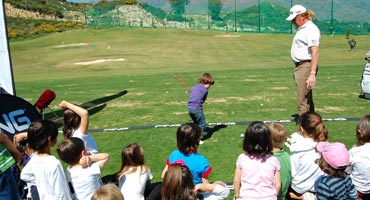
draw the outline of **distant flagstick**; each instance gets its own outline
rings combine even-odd
[[[115,128],[95,129],[89,129],[89,132],[101,132],[122,131],[135,130],[146,129],[167,128],[171,128],[178,127],[182,124],[161,124],[157,125],[151,125],[137,126],[127,127]],[[207,123],[208,126],[227,125],[225,126],[244,125],[248,125],[252,123],[253,121],[244,121],[240,122],[215,122]],[[358,121],[362,118],[322,118],[323,121],[329,121],[333,122],[342,121]],[[264,123],[271,122],[290,123],[297,122],[294,120],[290,120],[284,119],[282,120],[265,120],[263,121]]]

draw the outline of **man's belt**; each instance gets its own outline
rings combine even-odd
[[[295,65],[296,67],[308,62],[311,62],[311,60],[302,60],[304,61],[296,62]]]

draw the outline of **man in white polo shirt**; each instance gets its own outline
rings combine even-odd
[[[297,31],[293,39],[291,50],[291,56],[292,60],[295,65],[294,78],[297,90],[297,103],[299,115],[300,115],[308,111],[315,111],[313,99],[312,94],[312,90],[316,83],[316,76],[318,69],[319,50],[320,38],[320,31],[316,25],[312,21],[315,15],[312,10],[308,10],[301,5],[294,5],[290,10],[290,16],[285,19],[291,21],[297,27]]]

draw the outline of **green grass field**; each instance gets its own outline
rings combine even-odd
[[[38,39],[11,42],[10,45],[17,95],[34,104],[42,91],[48,88],[56,91],[57,97],[50,106],[60,117],[59,101],[65,100],[88,107],[90,115],[90,129],[115,128],[163,124],[179,124],[191,121],[187,113],[187,94],[182,86],[172,75],[176,74],[189,87],[195,84],[200,73],[206,71],[211,73],[216,81],[215,85],[210,89],[205,111],[207,122],[240,122],[258,120],[271,120],[292,119],[291,115],[296,113],[295,87],[292,77],[293,65],[290,60],[290,46],[293,35],[275,34],[254,34],[172,29],[130,29],[109,28],[105,29],[82,29],[48,35]],[[351,53],[344,35],[330,36],[322,34],[320,52],[320,64],[314,95],[316,110],[324,118],[359,118],[368,113],[369,101],[359,98],[361,74],[366,63],[364,57],[366,52],[370,50],[370,36],[353,36],[357,42],[356,49]],[[160,181],[160,176],[167,157],[176,146],[175,136],[176,128],[159,128],[123,131],[101,132],[92,132],[101,152],[110,152],[111,160],[101,174],[106,175],[116,172],[120,166],[120,150],[130,143],[137,142],[143,146],[147,163],[151,168],[154,176],[154,181]],[[211,181],[222,180],[228,182],[232,181],[236,158],[242,151],[240,134],[244,132],[247,125],[230,125],[213,134],[199,149],[200,153],[205,155],[214,169],[210,177]],[[355,142],[355,128],[358,121],[346,121],[330,122],[326,121],[329,131],[329,140],[344,142],[349,149]],[[83,65],[76,65],[77,62],[89,62],[101,59],[121,59],[125,61]],[[295,123],[285,123],[289,134],[295,130]],[[46,117],[56,119],[51,112],[47,110]],[[127,91],[122,95],[118,95],[122,91]]]

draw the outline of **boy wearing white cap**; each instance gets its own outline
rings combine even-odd
[[[319,177],[315,184],[317,198],[318,200],[337,199],[354,199],[358,197],[357,192],[352,182],[350,177],[345,172],[346,168],[349,164],[349,153],[344,144],[337,142],[333,143],[325,142],[319,142],[316,148],[321,154],[321,158],[316,161],[320,167],[327,175]]]
[[[294,78],[297,90],[297,104],[299,115],[309,111],[315,112],[314,104],[312,94],[312,89],[316,83],[316,74],[318,70],[319,49],[320,39],[320,31],[316,25],[312,21],[315,15],[312,10],[308,10],[301,5],[294,5],[290,10],[290,15],[285,19],[290,21],[297,27],[297,31],[293,40],[291,50],[291,56],[292,60],[295,65],[294,74]]]

